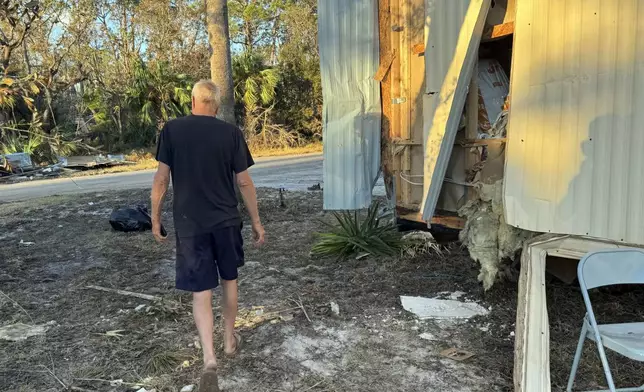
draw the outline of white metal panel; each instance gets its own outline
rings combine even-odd
[[[434,93],[438,94],[440,91],[454,56],[460,32],[466,13],[471,0],[426,0],[425,14],[426,14],[425,36],[426,40],[425,60],[426,76],[426,93],[430,94]]]
[[[589,236],[644,245],[644,129],[644,0],[522,0],[517,3],[507,155],[504,194],[507,223],[527,230]]]
[[[424,125],[430,130],[426,134],[425,142],[424,171],[424,193],[422,209],[424,219],[429,222],[433,215],[440,193],[447,168],[451,155],[463,110],[468,89],[478,55],[478,50],[486,19],[490,6],[491,0],[471,0],[459,33],[455,51],[444,78],[439,94],[433,94],[439,97],[431,121]],[[434,24],[442,22],[434,20]]]
[[[432,123],[434,113],[439,100],[439,94],[449,67],[452,62],[461,29],[470,0],[426,0],[425,7],[426,20],[425,27],[425,40],[426,44],[425,57],[425,68],[426,85],[423,97],[423,123],[425,124],[423,132],[423,148],[425,148],[430,127],[425,125]],[[437,208],[450,211],[456,211],[458,202],[465,193],[465,187],[456,184],[444,183],[441,190],[441,194],[437,203]],[[464,162],[464,156],[460,151],[456,151],[452,155],[446,175],[460,181],[464,181]]]
[[[425,39],[426,43],[425,60],[426,85],[423,100],[423,124],[431,124],[436,107],[439,101],[439,94],[449,68],[452,63],[463,21],[471,0],[426,0],[425,13],[426,17],[425,30]],[[424,146],[430,128],[425,126],[423,138]]]
[[[380,89],[379,83],[373,79],[379,65],[378,5],[376,0],[320,0],[318,5],[320,58],[324,106],[323,110],[324,140],[324,208],[332,210],[349,210],[365,208],[371,204],[373,188],[379,175],[380,163],[380,140],[381,118]]]

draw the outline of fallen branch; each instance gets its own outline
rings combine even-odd
[[[112,386],[120,386],[122,385],[127,386],[146,387],[145,383],[136,383],[126,382],[120,379],[115,380],[111,380],[94,378],[74,378],[74,381],[91,382],[105,383],[109,383]]]
[[[107,292],[114,293],[121,295],[139,298],[151,301],[160,301],[163,299],[157,296],[139,293],[123,290],[107,288],[99,286],[90,285],[85,288],[101,291]]]
[[[6,298],[10,301],[24,313],[29,318],[31,322],[35,324],[34,320],[31,316],[18,302],[14,300],[2,291],[0,289],[0,295],[4,296]]]
[[[69,390],[79,392],[98,392],[96,391],[87,389],[73,386],[69,387]]]
[[[312,390],[323,383],[325,381],[323,380],[324,381],[319,381],[319,382],[304,390],[301,392],[306,392]]]
[[[68,386],[63,382],[54,374],[52,370],[43,365],[39,365],[42,367],[46,370],[46,373],[53,377],[63,388],[63,390],[67,390],[68,388]]]
[[[312,323],[312,321],[308,315],[303,304],[303,302],[300,295],[298,293],[298,300],[291,298],[291,301],[298,306],[298,308],[302,310],[305,316],[310,323]]]

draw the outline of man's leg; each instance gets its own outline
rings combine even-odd
[[[238,289],[237,280],[226,280],[222,279],[223,291],[223,306],[224,340],[224,349],[226,353],[232,353],[237,349],[234,334],[234,327],[238,309]]]
[[[207,290],[205,291],[193,293],[193,314],[198,331],[203,352],[204,364],[204,368],[216,368],[217,364],[214,348],[213,337],[213,322],[212,299],[212,290]]]

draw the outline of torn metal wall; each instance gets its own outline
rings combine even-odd
[[[371,204],[373,187],[379,175],[380,157],[381,104],[379,83],[373,79],[379,64],[378,0],[320,0],[318,6],[320,59],[324,105],[323,111],[324,141],[324,208],[328,210],[342,210],[366,208]]]
[[[462,25],[471,0],[453,0],[449,1],[441,0],[426,0],[426,6],[425,10],[427,22],[425,26],[426,44],[425,66],[426,74],[426,85],[425,92],[428,94],[439,93],[453,59]]]
[[[429,121],[425,125],[428,129],[425,140],[424,201],[421,210],[426,221],[430,221],[436,207],[460,122],[470,81],[474,70],[474,65],[478,57],[478,50],[486,19],[490,6],[491,0],[471,0],[468,7],[459,31],[455,49],[447,69],[439,92],[431,91],[437,86],[428,83],[429,92],[438,97],[437,101],[429,107],[435,107]],[[431,37],[432,25],[445,23],[447,22],[435,19],[430,23],[429,32]],[[432,56],[431,45],[426,52],[428,56]],[[427,42],[432,42],[429,36]],[[441,3],[437,2],[435,7]]]
[[[510,111],[504,197],[507,223],[531,231],[589,236],[644,245],[644,177],[641,173],[644,162],[644,133],[640,128],[644,120],[644,35],[644,0],[607,1],[551,0],[522,0],[517,3],[514,45]]]
[[[436,107],[439,101],[440,90],[453,59],[462,25],[471,0],[454,0],[450,1],[436,0],[426,0],[425,7],[426,20],[425,27],[425,39],[426,43],[425,64],[426,84],[423,97],[423,150],[426,146],[426,142],[430,129],[426,124],[431,124]],[[449,211],[458,211],[459,204],[466,192],[464,186],[452,183],[443,183],[440,197],[437,203],[437,209]],[[446,173],[447,177],[460,182],[465,182],[465,149],[457,147],[453,151]]]

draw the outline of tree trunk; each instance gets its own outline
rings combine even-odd
[[[211,69],[211,78],[221,90],[222,98],[218,117],[227,122],[232,124],[236,124],[234,108],[234,95],[232,73],[232,66],[230,46],[228,16],[227,0],[206,0],[207,27],[211,52],[211,57],[210,61]]]

